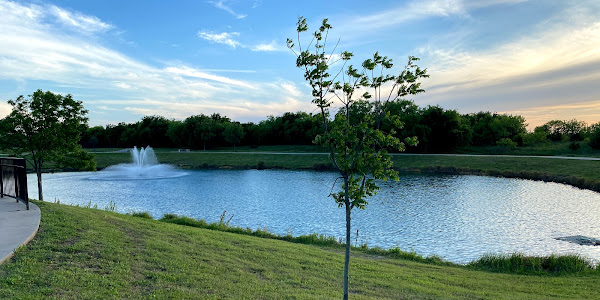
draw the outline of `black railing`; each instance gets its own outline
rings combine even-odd
[[[28,211],[29,209],[29,202],[27,184],[26,163],[25,159],[19,158],[8,158],[4,157],[0,159],[0,197],[8,197],[15,198],[17,202],[21,201],[25,203]]]

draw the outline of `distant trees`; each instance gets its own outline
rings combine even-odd
[[[302,112],[287,112],[278,116],[269,116],[264,120],[257,123],[238,123],[225,116],[219,114],[191,116],[183,120],[173,120],[158,116],[148,116],[135,123],[121,123],[114,125],[87,127],[82,127],[80,144],[84,147],[123,147],[144,146],[204,149],[227,146],[290,145],[312,145],[315,137],[322,128],[323,124],[319,115]],[[380,127],[387,132],[395,132],[394,137],[401,138],[409,136],[416,136],[420,142],[415,146],[407,145],[406,151],[417,153],[439,153],[452,152],[456,147],[473,146],[481,147],[492,146],[541,146],[558,141],[581,142],[596,146],[597,125],[588,126],[585,122],[574,120],[552,120],[535,128],[533,132],[527,132],[525,120],[522,116],[484,112],[464,114],[437,106],[418,107],[414,102],[402,99],[395,99],[384,104],[387,112],[399,118],[405,127],[398,127],[394,123],[383,121]],[[225,130],[232,123],[240,125],[241,129],[237,128],[239,140],[226,139]]]

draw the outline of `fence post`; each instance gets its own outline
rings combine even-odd
[[[3,190],[4,191],[3,187],[4,179],[3,181],[4,176],[3,175],[4,171],[4,167],[0,165],[0,198],[3,198],[4,196]]]
[[[17,171],[19,174],[19,189],[20,193],[18,194],[20,198],[24,201],[26,205],[26,209],[29,210],[29,200],[28,196],[27,179],[26,162],[23,158],[23,160],[19,160],[17,165],[20,165],[20,169],[19,167]]]
[[[16,167],[14,167],[14,172],[13,170],[14,178],[14,184],[16,200],[17,204],[19,201],[19,190],[20,192],[19,185],[19,179],[18,168]],[[17,161],[13,161],[13,164],[17,163],[15,162]]]

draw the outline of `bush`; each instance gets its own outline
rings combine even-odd
[[[137,217],[138,217],[146,219],[153,219],[149,212],[133,212],[129,214],[132,216]]]
[[[539,131],[535,131],[537,132],[528,133],[523,135],[523,144],[527,146],[530,146],[543,144],[547,144],[550,142],[547,138],[547,134],[545,132]]]
[[[600,126],[599,126],[595,128],[595,129],[591,134],[589,140],[589,144],[592,148],[596,149],[600,149]]]
[[[497,272],[517,274],[534,274],[538,275],[547,274],[558,274],[575,273],[594,269],[592,263],[585,259],[577,255],[564,255],[562,256],[552,255],[545,257],[525,256],[519,253],[509,255],[499,255],[491,254],[485,255],[479,259],[467,265],[475,269],[493,272]]]
[[[580,148],[580,143],[579,143],[574,142],[570,143],[568,147],[571,151],[575,152],[576,151]]]
[[[503,138],[496,142],[497,147],[498,146],[512,148],[513,148],[517,147],[517,143],[512,140],[508,138]]]

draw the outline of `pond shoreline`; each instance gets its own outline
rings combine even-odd
[[[513,167],[507,168],[504,164],[514,165],[513,161],[528,160],[536,160],[537,158],[530,157],[506,158],[492,156],[486,157],[481,156],[477,159],[499,160],[504,158],[505,162],[499,163],[495,161],[481,168],[477,168],[461,166],[463,161],[474,160],[470,157],[452,157],[452,161],[445,160],[443,164],[432,163],[428,165],[399,167],[395,166],[394,169],[401,173],[411,174],[416,173],[462,175],[471,175],[513,178],[566,184],[577,188],[600,192],[600,179],[586,177],[574,175],[564,175],[557,172],[552,172],[552,164],[545,171],[527,171]],[[241,154],[227,153],[229,154],[218,153],[218,155],[225,155],[229,157],[228,161],[215,164],[206,162],[195,164],[193,157],[189,163],[173,159],[170,155],[163,159],[164,153],[159,153],[159,159],[161,163],[173,165],[181,169],[194,170],[222,170],[226,169],[239,170],[257,169],[290,170],[336,171],[326,158],[322,162],[312,163],[302,161],[306,157],[294,157],[301,161],[299,164],[283,164],[279,162],[274,162],[264,157],[252,164],[246,164],[238,162],[232,163],[235,158],[230,157]],[[97,170],[100,171],[109,166],[101,157],[99,161]],[[72,169],[54,169],[46,173],[66,172],[79,171]],[[128,163],[129,154],[122,158],[112,163]],[[559,161],[557,165],[567,165],[582,162]],[[400,158],[394,156],[395,165],[406,165],[404,161],[399,163]],[[586,162],[590,164],[600,164],[600,162]],[[580,166],[575,166],[576,169],[581,170]],[[104,156],[108,154],[100,154]],[[188,154],[188,158],[192,155]]]

